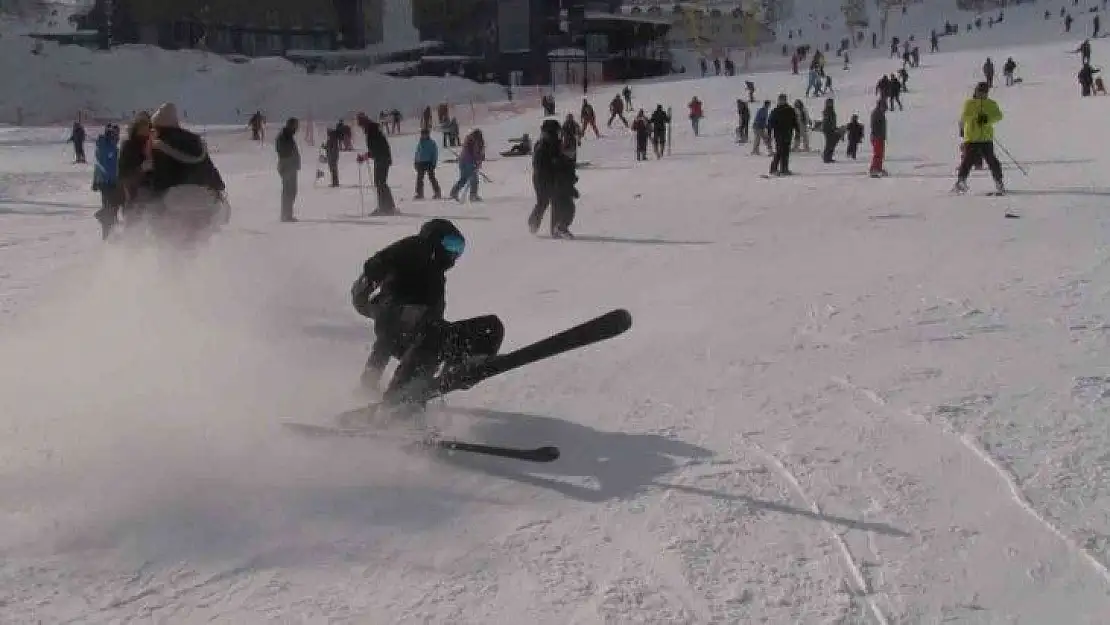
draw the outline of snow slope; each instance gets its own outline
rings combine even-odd
[[[357,188],[313,189],[304,173],[298,225],[277,225],[278,192],[270,152],[229,133],[211,136],[236,209],[231,228],[195,259],[159,257],[99,244],[86,168],[73,168],[53,140],[61,130],[10,130],[2,143],[6,190],[0,209],[0,621],[7,623],[652,623],[1104,623],[1110,611],[1109,294],[1106,125],[1084,124],[1080,134],[1044,119],[1100,119],[1110,99],[1077,97],[1073,42],[992,49],[994,57],[1015,56],[1025,83],[995,93],[1007,116],[997,136],[1030,172],[1026,179],[1007,162],[1008,198],[950,197],[957,111],[974,81],[982,52],[931,54],[911,77],[905,111],[890,114],[889,179],[868,179],[865,159],[823,165],[812,153],[795,156],[792,179],[762,180],[768,160],[732,143],[733,111],[743,78],[656,84],[636,88],[637,106],[682,106],[695,93],[707,104],[703,137],[677,122],[673,156],[636,164],[625,130],[585,143],[576,242],[530,237],[523,224],[532,200],[526,160],[492,159],[482,205],[403,202],[401,218],[361,218]],[[415,456],[373,440],[305,440],[280,428],[281,420],[321,422],[359,403],[352,391],[367,350],[368,329],[348,305],[348,289],[366,255],[434,215],[453,217],[471,242],[450,278],[450,318],[496,311],[506,323],[510,348],[618,305],[632,310],[636,325],[622,338],[503,376],[457,396],[434,418],[448,431],[473,440],[563,447],[562,459],[542,468],[476,458]],[[874,79],[891,64],[869,60],[837,76],[839,115],[868,111]],[[491,146],[537,127],[539,119],[523,117],[484,127]],[[759,98],[803,91],[799,77],[772,73],[758,78]],[[391,179],[398,198],[407,197],[414,174],[400,165]],[[413,139],[399,138],[393,148],[402,166]],[[355,163],[343,163],[344,183],[356,181]],[[971,182],[977,192],[990,186],[981,172]]]
[[[65,123],[79,114],[96,119],[127,119],[139,108],[153,109],[165,101],[175,101],[193,123],[214,124],[243,123],[250,113],[262,109],[272,121],[292,116],[328,120],[360,111],[374,112],[398,108],[411,118],[427,105],[447,101],[459,104],[504,99],[504,88],[456,78],[428,78],[399,79],[373,73],[312,75],[282,58],[258,58],[244,64],[231,63],[219,56],[194,50],[170,51],[148,46],[122,46],[109,53],[43,42],[41,54],[31,54],[35,41],[14,31],[14,25],[0,36],[0,73],[6,78],[0,88],[0,122],[42,125]]]

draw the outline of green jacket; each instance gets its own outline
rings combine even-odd
[[[971,98],[965,102],[961,117],[964,141],[970,143],[979,143],[992,142],[994,138],[993,125],[1003,119],[1003,115],[997,103],[989,98]],[[986,116],[986,123],[980,123],[980,116]]]

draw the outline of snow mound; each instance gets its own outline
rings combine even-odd
[[[0,87],[0,122],[38,125],[63,123],[74,118],[79,111],[94,119],[118,119],[128,117],[138,108],[153,108],[166,101],[174,101],[190,123],[242,123],[245,114],[262,109],[271,120],[291,116],[330,119],[360,111],[374,112],[396,108],[411,117],[424,106],[445,101],[456,103],[496,100],[504,96],[503,88],[452,77],[394,78],[370,72],[338,75],[313,75],[281,58],[262,58],[240,64],[197,50],[170,51],[148,46],[124,46],[107,52],[37,41],[29,37],[10,33],[0,37],[0,73],[7,77]]]

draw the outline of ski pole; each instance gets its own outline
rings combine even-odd
[[[1009,159],[1024,176],[1028,177],[1030,175],[1028,173],[1022,166],[1005,147],[1000,143],[996,141],[995,144]]]
[[[365,218],[365,202],[363,184],[363,164],[360,160],[357,164],[358,170],[358,182],[360,202],[360,216]]]

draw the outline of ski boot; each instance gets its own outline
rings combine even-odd
[[[483,363],[493,357],[488,355],[474,355],[464,360],[460,363],[444,368],[438,377],[442,379],[450,380],[454,376],[460,372],[464,372],[473,368],[479,367]],[[471,388],[479,382],[475,381],[466,382],[461,385],[456,386],[452,384],[455,390],[466,390]]]
[[[952,193],[957,194],[965,194],[968,192],[969,188],[966,180],[961,179],[956,182],[951,191]]]

